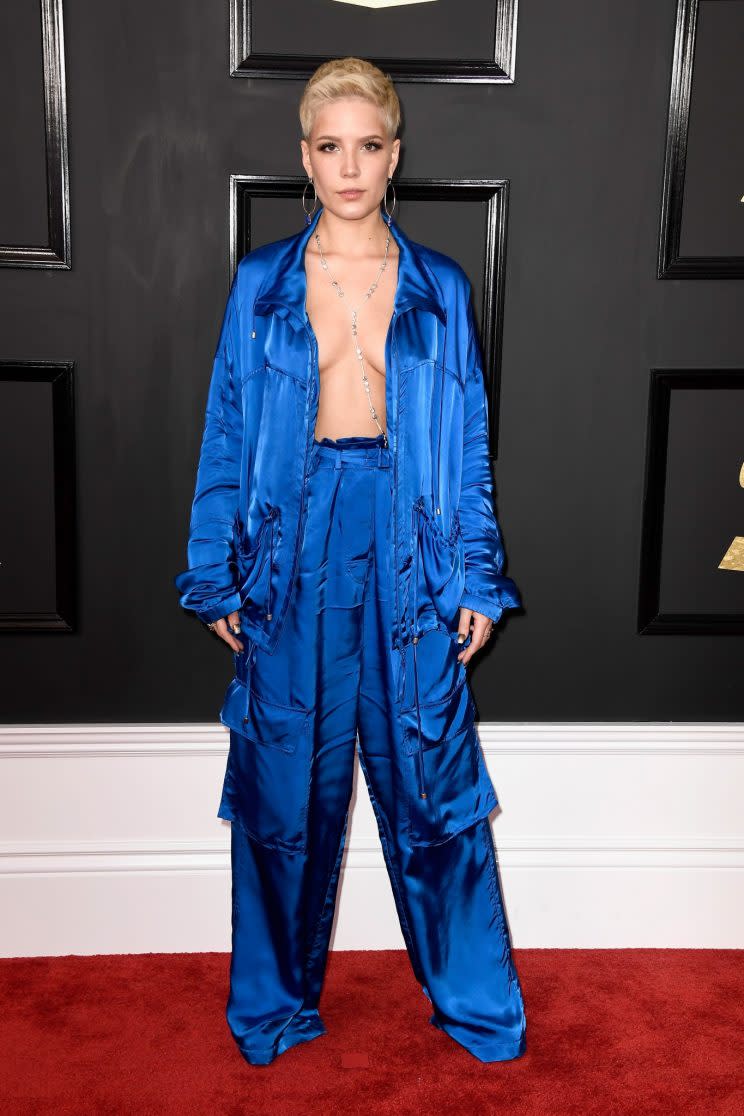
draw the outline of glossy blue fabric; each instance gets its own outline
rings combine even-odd
[[[259,648],[273,654],[281,637],[293,594],[307,508],[305,502],[320,390],[317,341],[307,315],[304,251],[322,212],[322,205],[304,231],[254,250],[240,261],[231,287],[214,361],[189,529],[188,568],[175,576],[181,604],[207,623],[241,609],[243,632]],[[504,549],[494,507],[488,448],[488,414],[480,348],[475,329],[469,280],[456,260],[409,239],[393,220],[390,229],[400,249],[393,313],[386,340],[386,425],[391,457],[391,611],[386,639],[404,662],[402,678],[412,669],[420,785],[426,786],[426,764],[417,673],[419,658],[441,656],[441,635],[417,646],[424,636],[457,623],[460,607],[469,607],[498,621],[503,611],[522,604],[515,582],[503,574]],[[224,722],[240,732],[246,684],[237,671],[220,713]],[[409,731],[411,715],[406,709],[401,727]],[[466,714],[464,708],[454,713],[455,723]],[[280,730],[267,721],[267,735]]]
[[[273,652],[281,634],[293,589],[304,518],[304,491],[317,417],[320,388],[317,340],[307,314],[304,251],[324,208],[320,205],[310,224],[290,237],[256,248],[240,260],[232,283],[218,342],[210,386],[188,540],[188,567],[174,578],[183,605],[207,623],[244,607],[246,628],[259,647]],[[460,265],[449,256],[413,242],[393,220],[390,230],[400,249],[393,312],[386,340],[386,428],[392,454],[393,488],[392,530],[394,595],[389,636],[391,647],[401,649],[415,637],[452,620],[461,605],[498,620],[504,610],[520,606],[521,598],[514,581],[503,574],[504,550],[494,509],[488,445],[488,412],[481,352],[474,321],[471,285]]]
[[[267,1064],[288,1048],[326,1033],[319,1006],[346,834],[356,747],[372,803],[402,931],[414,972],[434,1010],[429,1020],[484,1062],[517,1058],[526,1048],[524,1007],[505,922],[488,814],[497,803],[474,725],[474,709],[464,666],[458,662],[457,618],[439,619],[415,641],[394,649],[389,638],[395,609],[394,550],[394,457],[381,438],[312,439],[303,498],[303,530],[292,594],[278,639],[270,651],[254,638],[241,610],[244,651],[235,655],[236,674],[220,717],[232,729],[219,816],[232,822],[232,953],[226,1019],[242,1055],[251,1064]],[[260,546],[271,552],[271,535]]]

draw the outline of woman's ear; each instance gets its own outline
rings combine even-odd
[[[392,177],[399,159],[400,145],[400,139],[396,138],[393,142],[391,156],[391,161],[388,173],[388,177]]]
[[[310,159],[309,146],[306,140],[304,138],[300,140],[302,162],[305,170],[310,179],[313,175]]]

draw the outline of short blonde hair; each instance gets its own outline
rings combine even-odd
[[[361,96],[374,103],[381,109],[389,139],[395,139],[400,126],[401,116],[400,102],[391,78],[365,59],[349,56],[324,62],[312,74],[305,87],[299,106],[299,114],[303,138],[308,141],[316,115],[325,103],[347,96]]]

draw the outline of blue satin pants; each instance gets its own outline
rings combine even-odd
[[[394,699],[401,686],[399,652],[390,649],[392,458],[381,437],[354,437],[314,440],[306,484],[306,521],[295,591],[275,653],[269,655],[243,636],[251,702],[250,737],[231,730],[228,762],[218,816],[231,821],[232,947],[226,1021],[243,1056],[250,1064],[268,1064],[288,1048],[326,1033],[319,1006],[346,835],[356,747],[372,803],[402,932],[414,973],[434,1008],[430,1020],[484,1063],[516,1058],[526,1050],[524,1006],[505,921],[490,824],[486,816],[437,843],[417,843],[408,805],[417,795],[416,757],[402,743]],[[430,653],[458,654],[455,619],[453,631],[429,634]]]

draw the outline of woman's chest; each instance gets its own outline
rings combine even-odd
[[[397,277],[397,260],[390,259],[382,276],[378,277],[367,265],[345,272],[346,284],[335,285],[327,272],[311,260],[306,270],[307,282],[306,309],[318,346],[318,366],[321,379],[350,368],[358,370],[361,353],[368,375],[376,373],[384,378],[386,371],[386,345],[393,312]]]

